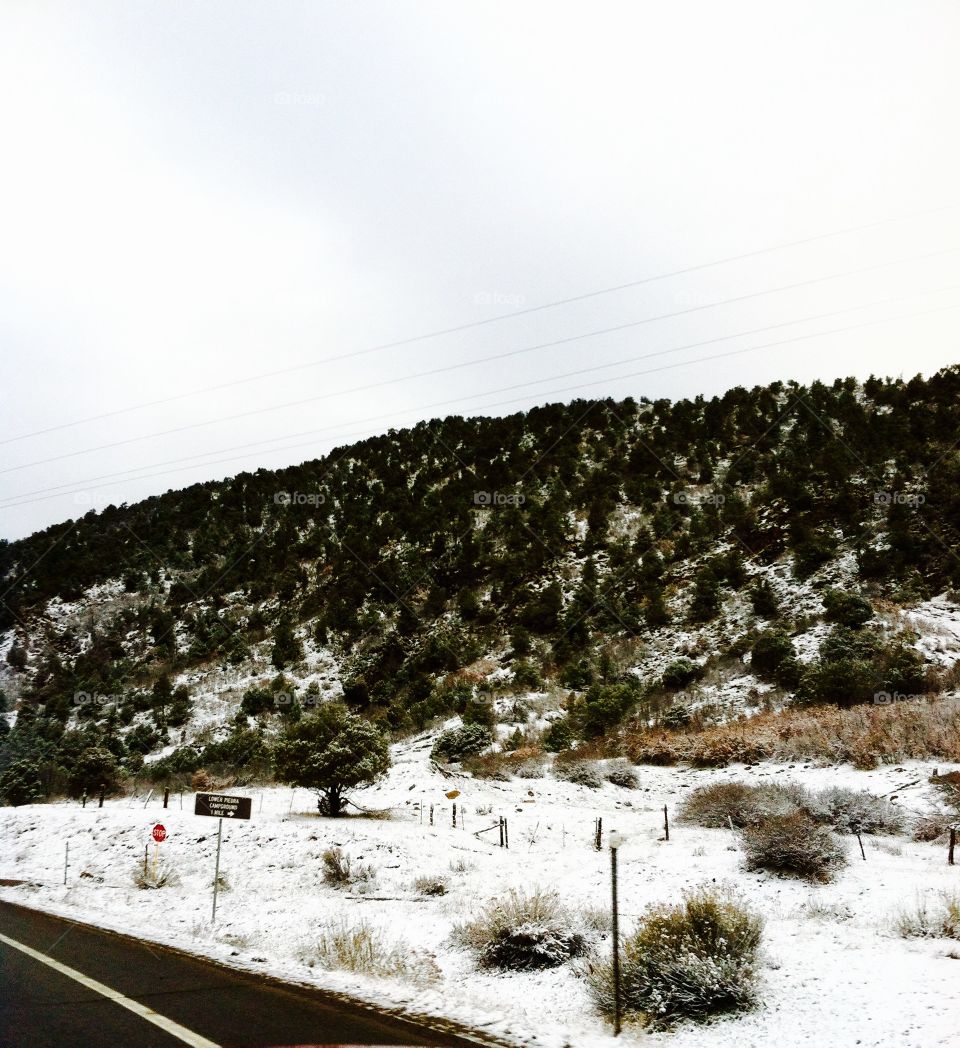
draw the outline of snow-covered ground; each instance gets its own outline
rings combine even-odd
[[[651,1035],[627,1026],[620,1042],[689,1048],[852,1047],[927,1048],[960,1044],[956,1011],[960,962],[956,942],[899,939],[889,926],[898,908],[945,889],[960,890],[960,867],[948,867],[943,846],[913,843],[908,837],[865,838],[866,862],[852,839],[846,841],[850,862],[834,883],[822,886],[743,871],[736,835],[673,823],[669,842],[663,841],[662,806],[672,811],[694,785],[730,779],[852,785],[882,795],[898,792],[896,803],[920,812],[932,804],[929,763],[859,772],[847,768],[765,765],[708,771],[639,767],[640,788],[594,790],[547,778],[504,783],[443,776],[429,764],[430,736],[421,736],[394,747],[395,764],[387,782],[353,796],[367,810],[391,809],[392,818],[321,819],[309,792],[286,788],[250,789],[254,817],[225,827],[221,869],[229,889],[220,894],[216,925],[210,919],[216,821],[192,815],[192,795],[174,796],[165,812],[156,797],[108,801],[103,810],[64,803],[0,809],[0,877],[32,882],[0,890],[1,897],[195,951],[242,967],[330,988],[413,1014],[445,1016],[510,1043],[553,1048],[612,1044],[611,1030],[594,1013],[583,981],[571,966],[539,973],[497,974],[478,971],[470,955],[450,945],[451,927],[509,888],[553,888],[572,906],[606,907],[609,897],[609,854],[593,850],[594,819],[628,836],[620,857],[621,907],[627,929],[648,903],[677,900],[684,887],[711,883],[731,885],[766,919],[763,1004],[752,1013],[703,1026],[685,1025]],[[440,972],[434,980],[416,984],[323,970],[310,957],[315,929],[327,921],[370,922],[396,943],[431,956]],[[375,869],[375,879],[362,889],[336,890],[323,882],[321,853],[332,844]],[[167,828],[161,859],[178,873],[179,884],[157,890],[137,890],[133,877],[156,822]],[[418,896],[412,883],[420,875],[446,876],[450,890],[443,897]],[[476,834],[501,816],[509,819],[510,850],[497,847],[497,832]],[[459,790],[457,829],[452,827],[452,790]],[[65,843],[70,842],[68,884],[63,885]]]

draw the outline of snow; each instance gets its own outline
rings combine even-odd
[[[957,964],[944,940],[902,940],[889,928],[896,911],[922,894],[960,888],[960,867],[947,867],[944,847],[897,838],[864,838],[867,862],[848,838],[849,864],[833,884],[820,886],[743,871],[735,834],[673,823],[669,843],[662,839],[662,806],[673,812],[683,795],[696,785],[732,779],[798,781],[812,788],[835,784],[868,789],[916,812],[934,804],[928,762],[861,772],[851,768],[764,764],[705,771],[639,767],[640,789],[590,789],[549,778],[502,783],[440,774],[428,760],[434,733],[425,733],[394,746],[394,768],[382,785],[353,794],[358,805],[393,817],[322,818],[308,791],[251,787],[253,819],[225,825],[221,870],[230,888],[219,895],[217,925],[209,923],[216,822],[192,815],[192,795],[174,796],[165,811],[158,797],[108,800],[103,810],[67,802],[0,809],[0,877],[32,882],[0,890],[2,897],[186,949],[248,969],[331,989],[413,1015],[442,1016],[509,1043],[550,1048],[611,1045],[611,1030],[594,1015],[583,981],[572,966],[539,973],[494,974],[477,970],[470,956],[450,944],[451,927],[509,888],[553,887],[571,906],[607,906],[609,857],[592,848],[594,819],[628,836],[620,858],[620,904],[626,930],[648,903],[675,900],[686,886],[729,884],[766,918],[763,1006],[754,1012],[702,1026],[682,1025],[669,1033],[645,1034],[629,1025],[619,1041],[689,1048],[820,1045],[919,1048],[956,1045]],[[369,921],[391,941],[432,956],[441,974],[437,981],[417,984],[324,970],[310,961],[312,933],[325,920]],[[160,854],[179,876],[179,884],[154,891],[136,890],[132,879],[157,820],[168,829]],[[332,844],[376,870],[372,884],[339,891],[323,884],[320,856]],[[412,887],[417,875],[446,875],[449,894],[424,899]],[[497,833],[476,833],[508,817],[511,849],[497,847]],[[69,884],[63,885],[64,846],[70,841]],[[454,830],[449,792],[457,788],[458,826]]]

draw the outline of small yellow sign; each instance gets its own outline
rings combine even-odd
[[[447,799],[453,800],[460,796],[460,791],[455,789],[446,793],[445,795]]]

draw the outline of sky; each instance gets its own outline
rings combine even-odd
[[[374,433],[449,414],[501,414],[571,397],[687,397],[780,380],[926,374],[960,360],[960,137],[955,132],[960,83],[960,6],[953,2],[664,3],[464,2],[170,2],[5,0],[0,13],[0,342],[0,537],[12,539],[88,511],[248,470],[300,462]]]

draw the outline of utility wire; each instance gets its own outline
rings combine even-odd
[[[579,392],[591,386],[601,385],[675,369],[692,365],[782,346],[823,336],[848,332],[895,321],[960,309],[960,303],[928,309],[802,335],[778,341],[701,357],[679,362],[562,388],[543,391],[536,395],[546,397],[568,392]],[[541,379],[418,406],[407,410],[418,413],[435,408],[510,391],[549,380]],[[479,411],[528,401],[528,395],[476,406]],[[2,508],[10,509],[76,493],[72,492],[62,492],[55,495],[46,495],[41,498],[22,501]],[[363,418],[359,423],[368,423],[394,417],[392,412]],[[142,480],[179,471],[175,469],[135,477],[130,480]],[[555,378],[569,377],[579,372],[572,372]],[[76,490],[81,491],[96,490],[94,486]],[[298,445],[292,445],[287,448],[271,449],[276,451],[287,450]]]
[[[908,257],[892,260],[762,290],[617,325],[454,364],[358,386],[343,390],[329,392],[196,422],[48,457],[0,470],[0,476],[33,467],[178,433],[186,432],[207,426],[315,403],[329,398],[391,386],[399,383],[520,355],[543,349],[566,345],[588,338],[627,330],[651,323],[696,313],[721,306],[738,303],[767,295],[793,290],[832,280],[952,253],[959,249],[952,247]]]
[[[289,374],[450,335],[576,303],[719,266],[758,257],[767,254],[925,216],[956,210],[960,205],[955,203],[917,211],[903,215],[847,227],[708,261],[653,275],[498,315],[330,356],[279,369],[264,372],[167,396],[2,439],[0,446],[161,405],[204,394]]]
[[[830,311],[792,319],[743,331],[732,333],[649,353],[637,355],[567,373],[534,380],[526,385],[533,385],[579,374],[590,373],[705,346],[728,340],[757,334],[871,308],[880,305],[889,305],[919,297],[940,294],[960,288],[960,284],[951,284],[935,289],[889,299],[883,299]],[[228,452],[258,448],[267,453],[304,445],[292,445],[282,448],[271,448],[266,445],[303,436],[326,433],[340,427],[334,426],[283,435],[266,440],[243,443],[206,452],[152,463],[113,473],[85,478],[9,496],[0,500],[0,507],[31,496],[61,491],[76,484],[92,484],[99,481],[127,478],[131,480],[143,479],[132,475],[146,469],[189,462],[210,465],[232,460],[232,458],[221,458],[208,463],[198,463],[200,459]],[[351,436],[365,431],[353,430],[341,436]]]

